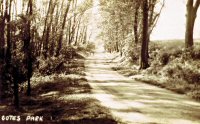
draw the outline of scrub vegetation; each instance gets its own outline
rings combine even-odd
[[[195,46],[192,52],[185,52],[184,47],[184,42],[180,40],[175,40],[177,41],[152,41],[151,45],[150,46],[150,53],[149,55],[150,61],[149,61],[151,66],[145,70],[138,70],[137,71],[139,58],[134,57],[138,55],[129,54],[131,59],[127,60],[123,56],[122,58],[118,56],[114,61],[118,61],[119,65],[118,67],[113,67],[113,69],[118,71],[120,73],[133,78],[140,81],[151,84],[174,91],[181,94],[185,94],[197,100],[200,100],[200,91],[199,93],[200,87],[200,73],[199,69],[200,65],[200,44],[196,41]],[[133,54],[136,52],[132,51]]]

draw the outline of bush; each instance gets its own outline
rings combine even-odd
[[[175,79],[181,79],[187,81],[189,83],[195,84],[198,83],[200,84],[200,71],[199,73],[198,69],[192,68],[187,66],[187,65],[179,63],[178,64],[174,62],[175,63],[171,63],[167,66],[163,68],[161,72],[163,76],[164,76]]]
[[[26,68],[26,63],[24,63],[20,61],[19,62],[19,58],[15,58],[10,64],[3,64],[2,68],[1,66],[1,71],[2,85],[1,89],[3,92],[3,96],[1,97],[6,98],[8,96],[12,95],[13,93],[14,82],[17,81],[18,84],[22,84],[28,80],[28,72]]]
[[[91,52],[93,52],[95,49],[95,44],[93,42],[89,42],[86,46],[86,51]]]
[[[200,87],[199,89],[189,92],[188,95],[197,100],[200,100]],[[198,85],[197,87],[199,87]]]
[[[136,64],[140,64],[138,63],[139,61],[140,52],[139,49],[140,51],[140,46],[134,45],[130,45],[124,48],[125,50],[123,51],[127,51],[125,53],[126,58],[131,58],[131,61]]]
[[[54,73],[63,73],[67,70],[62,66],[64,66],[64,62],[65,62],[62,57],[63,56],[58,56],[60,57],[53,57],[46,59],[48,60],[43,60],[41,57],[39,61],[40,61],[40,63],[39,70],[40,74],[45,75],[50,75]]]
[[[196,47],[195,47],[193,51],[192,50],[191,55],[192,59],[196,60],[200,60],[200,46]]]
[[[197,84],[195,83],[200,84],[200,72],[197,71],[197,70],[189,68],[183,68],[183,77],[181,77],[189,83],[195,84]]]
[[[73,66],[73,59],[83,59],[84,57],[77,53],[79,52],[76,51],[80,50],[83,51],[81,50],[85,51],[86,48],[82,47],[77,47],[77,48],[70,46],[66,46],[68,47],[64,47],[61,51],[59,56],[57,57],[53,57],[55,56],[50,57],[45,60],[43,57],[39,58],[38,59],[39,63],[39,67],[38,70],[41,75],[50,75],[56,73],[54,74],[67,73],[68,75],[69,71],[70,73],[69,66]]]
[[[164,65],[168,64],[170,57],[171,56],[167,53],[162,53],[164,54],[161,54],[160,58],[160,62],[163,66]]]
[[[75,48],[74,48],[71,46],[65,46],[67,47],[63,47],[60,53],[60,57],[59,58],[67,60],[71,59],[76,55],[76,51]],[[61,56],[62,56],[62,57],[61,58]]]

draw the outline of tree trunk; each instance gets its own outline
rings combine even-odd
[[[1,35],[7,34],[6,35],[6,39],[5,41],[4,36],[2,37],[1,38],[2,41],[6,47],[4,49],[2,45],[2,47],[5,51],[4,52],[2,51],[4,55],[3,54],[4,58],[3,56],[4,59],[1,64],[4,63],[5,65],[5,69],[1,70],[2,71],[1,76],[2,82],[0,82],[1,84],[1,88],[3,89],[0,89],[1,90],[3,91],[1,95],[1,98],[7,98],[5,97],[9,94],[4,91],[8,91],[9,89],[9,84],[4,80],[8,80],[7,79],[6,75],[10,72],[11,68],[10,70],[11,64],[11,32],[10,27],[11,29],[10,22],[10,13],[12,1],[7,0],[5,4],[5,11],[3,7],[2,10],[4,10],[4,12],[2,12],[3,19],[4,22],[2,22],[5,27],[0,27],[2,28]],[[3,66],[1,67],[4,68]],[[11,82],[10,79],[9,81]],[[7,22],[7,26],[6,24]],[[4,16],[3,14],[4,13]]]
[[[59,56],[61,48],[62,48],[63,35],[65,27],[66,21],[66,20],[70,6],[71,2],[71,0],[69,0],[67,4],[66,10],[64,16],[61,30],[59,37],[57,49],[56,54],[56,56]]]
[[[136,3],[135,11],[134,20],[134,35],[135,43],[137,44],[139,40],[138,36],[139,38],[138,29],[138,25],[139,11],[139,3]]]
[[[0,59],[4,60],[5,56],[5,38],[4,36],[5,32],[4,34],[5,26],[5,17],[3,14],[0,19]]]
[[[28,20],[28,31],[27,35],[28,35],[26,40],[27,44],[26,55],[27,53],[27,68],[28,72],[27,76],[28,78],[28,82],[27,86],[28,84],[27,91],[27,96],[30,96],[31,94],[31,88],[30,79],[32,75],[33,70],[32,69],[32,49],[30,45],[31,39],[31,20]],[[31,17],[33,13],[32,12],[32,7],[33,5],[32,0],[29,0],[29,16]]]
[[[53,16],[56,4],[57,3],[52,3],[53,5],[50,10],[50,22],[47,23],[47,26],[45,40],[45,49],[46,53],[45,51],[45,56],[47,59],[47,54],[51,52],[49,52],[49,46],[48,48],[49,44],[49,40],[51,29],[52,24],[53,20]]]
[[[46,43],[46,36],[47,28],[49,17],[50,12],[51,10],[52,0],[49,1],[49,6],[47,11],[47,15],[46,15],[44,27],[42,39],[43,44],[43,48],[42,52],[46,60],[47,56],[48,43]]]
[[[75,23],[77,23],[76,20],[76,16],[74,15],[73,25],[72,28],[71,35],[70,44],[68,45],[71,45],[74,40],[75,33],[77,24]]]
[[[186,25],[185,40],[185,48],[188,49],[192,49],[194,43],[192,42],[194,42],[193,39],[193,33],[194,27],[196,16],[197,11],[200,3],[200,0],[196,0],[196,2],[194,6],[193,7],[194,1],[195,0],[188,0],[187,3],[187,10]]]
[[[73,17],[73,22],[71,34],[70,44],[69,45],[73,44],[71,43],[74,42],[75,35],[76,31],[75,33],[77,27],[77,23],[76,19],[77,21],[76,15],[74,12]],[[73,1],[73,9],[75,10],[77,6],[77,0],[74,1],[74,0]]]
[[[18,67],[14,67],[13,70],[13,76],[14,90],[14,104],[17,109],[19,108],[19,92],[18,89],[19,91],[18,80],[19,76],[18,78],[19,71],[18,73]]]
[[[5,49],[4,51],[5,43],[4,33],[5,27],[5,17],[3,9],[4,8],[3,4],[3,0],[0,2],[0,15],[1,13],[0,20],[0,32],[1,30],[0,35],[0,59],[4,59],[4,56],[5,52],[4,54]]]
[[[80,32],[80,33],[79,37],[80,35],[79,40],[82,45],[83,43],[84,39],[83,41],[84,37],[85,26],[83,26]]]
[[[5,14],[3,10],[4,9],[3,2],[2,0],[0,3],[1,3],[0,7],[1,5],[0,9],[1,7],[0,13],[1,11],[0,22],[0,59],[4,60],[5,56],[5,36],[4,38],[5,32],[4,33],[5,29],[5,24],[6,26],[5,22],[5,18],[6,20]]]
[[[78,25],[76,35],[75,41],[74,45],[76,46],[78,42],[79,32],[81,21],[81,17],[79,21],[78,20]]]
[[[10,0],[10,3],[9,4],[8,1],[6,3],[6,14],[5,14],[8,25],[7,23],[7,42],[6,57],[6,62],[8,65],[11,61],[11,27],[10,23],[11,17],[11,12],[12,0]],[[9,9],[9,13],[8,14],[8,9]],[[8,3],[9,5],[9,6],[8,8]]]
[[[87,33],[88,27],[86,25],[85,29],[84,34],[83,40],[84,38],[83,44],[87,44],[88,43],[87,40]]]
[[[68,25],[68,45],[71,45],[71,30],[72,24],[72,20],[69,20]]]
[[[193,15],[194,17],[193,12],[193,0],[188,0],[187,7],[187,14],[186,25],[185,40],[185,46],[188,50],[188,48],[192,48],[193,44],[193,32],[194,24],[193,26],[194,22],[194,18]]]
[[[142,19],[143,23],[142,40],[141,53],[140,65],[140,69],[145,69],[149,67],[148,60],[148,55],[147,57],[148,53],[148,0],[144,0],[142,4],[143,15]]]

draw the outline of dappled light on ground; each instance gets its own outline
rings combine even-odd
[[[84,72],[84,65],[83,60],[77,60],[72,63],[69,67],[70,73],[68,74],[63,73],[59,74],[55,74],[44,76],[37,76],[32,78],[32,96],[30,97],[25,96],[22,94],[20,101],[20,110],[16,111],[11,104],[12,99],[8,99],[5,103],[0,103],[0,117],[3,115],[20,115],[21,119],[20,123],[25,124],[33,123],[26,121],[26,116],[30,115],[35,116],[42,116],[44,120],[39,124],[83,124],[115,124],[117,123],[112,117],[108,110],[104,107],[100,105],[99,101],[93,98],[91,94],[91,88],[86,79],[85,78],[85,74],[79,72]],[[9,124],[16,124],[13,122],[9,122]],[[0,119],[0,124],[4,123]]]
[[[128,123],[137,123],[170,124],[196,124],[200,123],[200,103],[197,102],[183,95],[180,95],[170,91],[163,89],[150,85],[139,82],[123,76],[112,70],[110,66],[110,60],[114,57],[110,54],[101,52],[98,51],[87,59],[87,65],[86,63],[87,70],[86,74],[91,86],[93,89],[93,96],[101,101],[102,105],[103,105],[109,108],[114,116],[118,118],[123,122]]]

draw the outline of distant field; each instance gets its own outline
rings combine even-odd
[[[184,43],[184,39],[171,39],[167,40],[154,40],[151,42],[180,42]],[[194,42],[200,42],[200,39],[194,39]]]
[[[171,40],[156,40],[152,41],[153,45],[158,45],[158,47],[162,47],[173,48],[183,48],[185,44],[183,39],[173,39]],[[200,45],[200,39],[195,39],[194,42],[195,45],[198,45],[196,44]]]
[[[195,39],[194,42],[200,42],[200,39]]]

